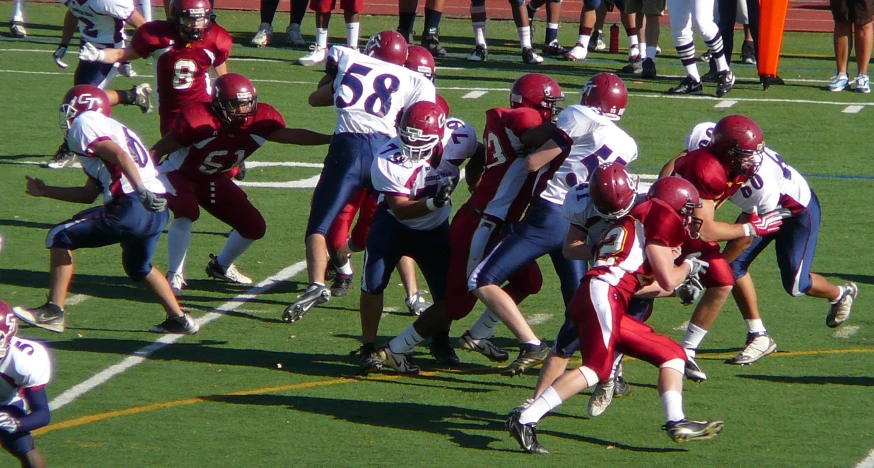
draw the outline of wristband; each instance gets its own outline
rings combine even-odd
[[[439,208],[434,204],[434,199],[432,198],[428,198],[425,203],[427,208],[431,211],[434,211]]]
[[[747,223],[743,225],[744,233],[746,237],[757,237],[755,230],[751,224],[752,223]]]

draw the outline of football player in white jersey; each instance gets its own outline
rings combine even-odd
[[[568,189],[588,179],[590,170],[605,162],[629,163],[637,158],[637,146],[633,139],[616,125],[627,104],[627,89],[620,78],[610,73],[599,73],[590,79],[582,91],[580,105],[569,106],[559,114],[554,137],[525,159],[528,172],[539,172],[532,200],[525,219],[470,274],[468,286],[475,296],[480,300],[512,330],[522,344],[518,358],[502,372],[506,375],[515,375],[543,361],[549,352],[549,346],[541,341],[529,328],[514,324],[525,320],[514,301],[501,287],[515,272],[543,255],[549,254],[560,280],[563,299],[567,305],[586,269],[584,261],[566,259],[562,254],[562,248],[569,225],[561,210]]]
[[[310,105],[317,107],[333,105],[338,115],[333,139],[326,157],[322,174],[313,194],[309,219],[306,230],[307,265],[309,284],[304,294],[284,310],[283,321],[296,322],[313,307],[330,299],[330,291],[325,285],[325,274],[328,264],[327,234],[337,215],[352,197],[363,188],[370,188],[370,168],[375,155],[396,133],[397,115],[404,109],[419,101],[435,102],[435,86],[419,73],[403,68],[407,58],[407,42],[396,31],[384,31],[370,38],[363,54],[344,47],[333,47],[329,52],[325,68],[326,76],[309,98]]]
[[[749,237],[729,242],[723,252],[733,271],[735,283],[732,293],[748,326],[746,347],[726,362],[733,364],[751,364],[776,351],[776,344],[769,336],[764,326],[758,309],[756,292],[748,269],[751,264],[771,242],[775,242],[775,249],[783,286],[787,293],[796,297],[805,295],[827,299],[832,303],[825,323],[830,327],[836,327],[848,319],[858,292],[857,284],[850,282],[840,286],[832,284],[822,276],[811,272],[815,253],[821,216],[820,204],[816,195],[802,175],[786,163],[777,152],[765,145],[759,157],[760,164],[757,172],[728,199],[743,210],[736,223],[747,223],[752,213],[767,213],[780,209],[787,211],[781,225],[775,233],[757,237]],[[715,123],[705,122],[695,126],[687,138],[687,151],[709,146]]]
[[[373,189],[379,193],[379,204],[367,242],[360,303],[362,326],[361,371],[387,366],[401,373],[419,373],[419,367],[410,363],[405,354],[424,339],[414,333],[404,343],[406,349],[392,349],[390,342],[375,350],[377,331],[383,307],[383,291],[388,284],[392,270],[401,256],[409,256],[415,260],[426,279],[436,307],[442,307],[450,258],[449,217],[452,211],[451,196],[460,176],[459,166],[477,151],[478,145],[475,131],[458,119],[451,120],[452,126],[448,127],[445,111],[435,102],[418,102],[405,110],[398,127],[398,136],[387,144],[374,160],[372,168]],[[441,363],[451,365],[458,364],[458,358],[449,342],[448,328],[445,333],[435,334],[430,353]]]
[[[125,24],[137,28],[146,22],[141,13],[137,11],[133,0],[64,0],[68,9],[64,20],[61,41],[53,56],[56,64],[63,69],[68,67],[63,60],[77,25],[83,48],[89,43],[98,49],[113,48],[124,48],[126,38],[124,30]],[[73,85],[92,85],[104,89],[118,72],[119,64],[105,64],[80,60],[74,73]],[[128,90],[105,90],[111,105],[136,105],[145,113],[151,111],[151,88],[148,83],[143,83]],[[44,163],[43,167],[58,169],[71,165],[74,161],[75,155],[63,142],[50,161]]]
[[[91,205],[102,193],[104,203],[100,206],[87,209],[50,229],[45,244],[50,251],[51,282],[47,303],[35,308],[16,307],[13,312],[20,319],[32,325],[60,333],[65,329],[64,304],[73,273],[73,250],[118,244],[122,245],[122,263],[129,278],[135,282],[142,282],[158,299],[168,315],[165,321],[150,328],[152,332],[195,334],[198,329],[197,323],[182,311],[162,273],[150,264],[161,233],[169,220],[164,197],[165,188],[157,178],[158,174],[148,153],[141,141],[131,130],[110,117],[109,99],[101,89],[90,85],[77,85],[67,92],[60,107],[60,122],[72,149],[79,156],[88,179],[83,187],[62,187],[48,186],[41,180],[27,177],[27,193],[32,196]]]
[[[50,382],[52,375],[52,363],[46,348],[40,343],[15,336],[18,329],[17,321],[10,306],[6,302],[0,301],[0,373],[4,378],[0,379],[0,444],[11,454],[20,460],[22,467],[30,467],[41,468],[47,466],[43,456],[35,446],[31,432],[49,424],[50,412],[45,386]]]

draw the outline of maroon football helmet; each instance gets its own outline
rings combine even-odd
[[[187,41],[199,41],[205,38],[214,19],[212,12],[212,7],[209,0],[172,0],[171,13],[171,19],[176,26],[180,36]]]
[[[690,182],[680,177],[674,176],[670,176],[658,180],[651,186],[646,199],[658,199],[672,207],[683,219],[686,230],[690,238],[695,239],[699,238],[699,231],[703,221],[702,219],[692,215],[694,209],[702,206],[698,191]]]
[[[110,101],[106,93],[101,89],[95,86],[89,85],[77,85],[70,89],[64,96],[59,108],[59,122],[61,130],[66,133],[72,125],[73,120],[81,114],[87,111],[97,111],[107,116],[111,116],[111,106]]]
[[[592,172],[589,181],[589,193],[595,209],[602,217],[612,221],[625,215],[633,208],[637,193],[638,177],[630,175],[625,166],[616,162],[602,164]]]
[[[212,107],[223,122],[237,126],[244,126],[257,111],[257,93],[251,81],[243,75],[235,73],[228,73],[219,77],[214,84]]]
[[[434,59],[428,49],[418,45],[409,45],[407,48],[407,58],[404,66],[411,70],[420,73],[434,83],[436,78],[436,67]]]
[[[11,307],[5,301],[0,301],[0,360],[7,355],[12,339],[18,329],[17,321]]]
[[[710,146],[711,152],[719,158],[722,163],[730,172],[751,177],[756,174],[761,163],[761,154],[764,148],[763,135],[760,127],[751,119],[742,115],[730,115],[720,120],[714,128]]]
[[[510,92],[510,108],[528,107],[539,111],[544,121],[551,119],[561,111],[555,104],[565,98],[558,83],[548,75],[537,73],[529,73],[521,77],[514,82]]]
[[[441,95],[437,94],[436,95],[436,103],[441,109],[443,111],[447,118],[450,116],[450,108],[447,102]]]
[[[407,42],[401,34],[392,30],[387,30],[370,37],[364,49],[364,54],[399,66],[404,66],[407,61],[408,51]]]
[[[437,104],[426,101],[419,101],[405,110],[398,125],[398,134],[400,142],[401,153],[405,163],[412,164],[428,159],[433,155],[435,149],[443,137],[446,117],[443,111]]]
[[[597,74],[590,78],[584,87],[581,92],[581,105],[595,108],[600,110],[607,117],[612,120],[619,120],[624,112],[628,101],[628,95],[626,86],[622,80],[616,74],[605,72]]]

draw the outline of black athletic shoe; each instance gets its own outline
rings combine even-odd
[[[332,284],[330,288],[331,296],[334,297],[342,297],[347,295],[351,286],[353,278],[353,275],[338,274],[334,279]]]
[[[522,344],[519,354],[515,361],[502,370],[501,374],[512,377],[516,375],[520,375],[528,368],[542,363],[548,355],[550,348],[545,342],[541,341],[539,345]]]
[[[430,346],[430,354],[434,357],[438,364],[450,366],[457,365],[461,362],[454,349],[451,345],[449,339],[449,332],[447,331],[435,334],[432,338],[432,342]]]
[[[431,53],[433,57],[442,57],[447,54],[446,50],[440,45],[439,38],[439,29],[435,28],[429,28],[423,35],[421,41],[421,45],[427,49]]]
[[[734,88],[735,82],[735,76],[731,70],[726,70],[718,74],[717,82],[717,86],[716,97],[722,97],[730,92]]]
[[[723,428],[725,422],[716,420],[708,421],[696,421],[685,419],[678,421],[674,421],[666,423],[663,428],[674,442],[685,442],[693,440],[706,440],[715,437]]]
[[[531,454],[549,454],[548,450],[539,443],[537,439],[536,428],[536,423],[525,424],[521,424],[519,420],[522,413],[514,411],[510,413],[506,423],[506,427],[510,435],[514,437],[524,451]]]
[[[651,79],[657,77],[657,71],[656,66],[654,60],[650,58],[645,58],[642,64],[642,77]]]
[[[366,343],[356,350],[351,352],[350,356],[358,355],[359,369],[360,374],[365,375],[372,370],[381,370],[382,364],[376,355],[376,350],[375,343]]]
[[[695,81],[691,78],[687,76],[675,87],[670,88],[668,91],[669,94],[682,94],[699,95],[703,94],[703,87],[701,83]]]

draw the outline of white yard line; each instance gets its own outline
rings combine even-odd
[[[154,353],[181,339],[185,335],[163,335],[153,343],[137,350],[130,356],[124,359],[119,363],[109,367],[86,380],[66,390],[50,402],[50,410],[57,410],[73,402],[85,394],[144,361]],[[279,283],[305,270],[306,264],[303,260],[283,269],[274,275],[262,281],[244,293],[225,303],[197,320],[201,328],[213,321],[223,316],[223,314],[237,309],[246,302],[271,289]]]
[[[715,105],[714,107],[717,108],[729,108],[733,106],[739,102],[738,100],[723,100]]]
[[[869,452],[865,459],[861,460],[854,468],[874,468],[874,447]]]
[[[463,99],[476,99],[481,97],[488,93],[486,92],[488,91],[476,90],[475,91],[471,91],[462,96]]]
[[[315,188],[320,178],[320,175],[316,175],[309,178],[295,181],[279,182],[251,182],[247,181],[237,182],[238,185],[242,187],[259,188],[283,188],[306,189]]]
[[[65,306],[74,306],[80,304],[91,297],[87,295],[81,294],[77,294],[68,298],[65,302]]]
[[[245,164],[247,168],[270,167],[295,167],[314,168],[321,169],[324,165],[321,163],[314,163],[292,162],[279,162],[257,161],[251,161],[247,160]]]
[[[865,107],[861,105],[850,105],[843,109],[842,112],[843,113],[853,114],[858,113]]]

